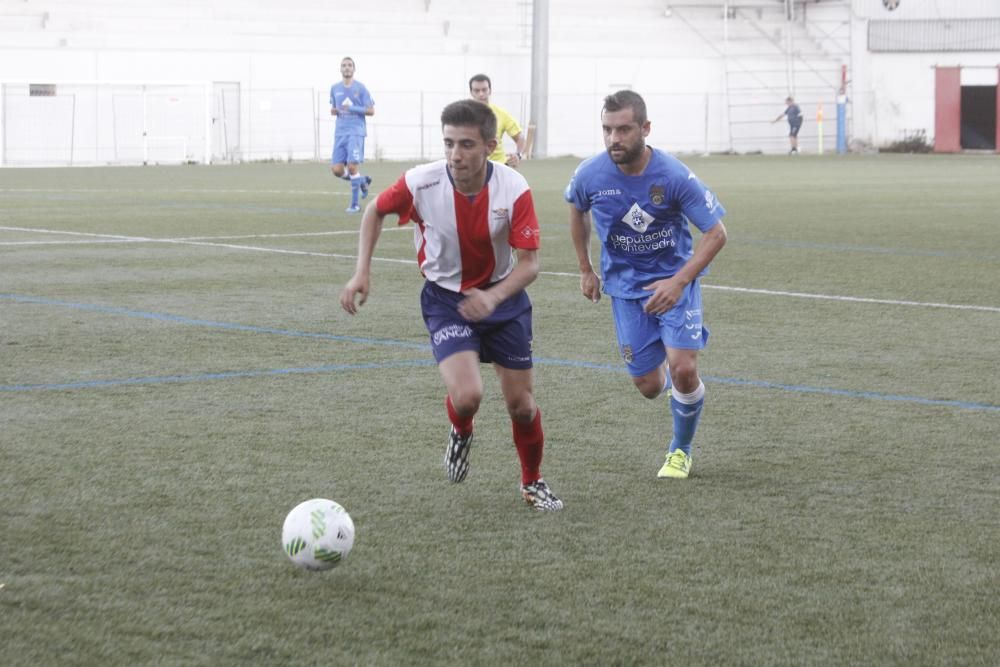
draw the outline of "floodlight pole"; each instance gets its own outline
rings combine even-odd
[[[794,67],[793,62],[792,27],[794,19],[794,5],[793,0],[785,0],[785,6],[787,26],[784,32],[785,40],[785,60],[788,95],[795,95]]]
[[[549,0],[533,0],[532,41],[531,63],[532,71],[530,96],[531,100],[530,124],[535,127],[532,153],[532,157],[547,158],[547,120],[549,41]]]
[[[4,166],[6,162],[6,147],[5,140],[6,132],[5,121],[6,121],[3,109],[6,105],[6,85],[2,82],[0,82],[0,167]]]

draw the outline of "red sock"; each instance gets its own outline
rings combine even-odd
[[[540,409],[537,409],[535,418],[527,424],[522,424],[512,420],[512,431],[515,445],[521,465],[522,484],[527,484],[536,481],[540,478],[540,466],[543,455],[544,437]]]
[[[473,426],[474,416],[464,417],[459,416],[456,411],[451,400],[450,395],[446,395],[446,399],[445,403],[449,419],[452,424],[459,435],[464,437],[473,432]]]

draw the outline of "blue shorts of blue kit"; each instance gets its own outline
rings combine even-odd
[[[796,122],[790,123],[789,132],[789,136],[793,137],[797,137],[800,130],[802,126],[802,120],[801,118]]]
[[[360,164],[364,162],[364,151],[365,137],[357,135],[348,135],[344,136],[339,136],[335,138],[331,162],[333,164],[348,163],[352,163]]]
[[[655,315],[644,312],[643,307],[649,297],[638,299],[627,299],[612,297],[612,310],[618,339],[619,351],[632,377],[640,377],[658,368],[666,358],[666,348],[701,350],[706,346],[710,331],[703,325],[702,302],[700,282],[697,278],[686,286],[680,300],[666,313]]]
[[[502,302],[490,316],[478,322],[469,322],[458,313],[458,305],[466,296],[440,287],[432,282],[426,281],[421,294],[421,309],[430,337],[434,359],[439,363],[449,356],[458,352],[469,350],[478,352],[481,363],[495,363],[502,367],[512,369],[532,369],[532,306],[526,292],[522,291]]]

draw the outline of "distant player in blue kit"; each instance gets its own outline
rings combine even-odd
[[[581,274],[580,284],[583,295],[595,303],[600,299],[602,279],[594,272],[590,257],[591,218],[602,245],[600,265],[604,283],[603,291],[610,296],[620,352],[636,386],[645,398],[654,399],[672,387],[670,402],[674,433],[658,477],[687,479],[692,467],[691,445],[703,407],[705,388],[698,374],[697,355],[706,345],[710,331],[704,326],[699,278],[727,241],[723,206],[689,168],[672,156],[645,144],[651,126],[642,96],[624,89],[605,98],[601,117],[606,152],[588,159],[579,165],[564,194],[570,205],[571,232]],[[694,246],[689,224],[696,226],[703,236]]]
[[[776,123],[786,116],[789,126],[789,138],[790,148],[789,155],[798,155],[798,135],[802,125],[803,117],[800,107],[795,102],[793,98],[790,96],[785,99],[786,109],[771,122]]]
[[[344,57],[340,66],[342,81],[331,86],[330,95],[331,115],[336,116],[334,145],[332,156],[332,172],[337,177],[349,181],[351,185],[351,205],[345,211],[349,213],[360,213],[359,196],[366,199],[371,178],[360,173],[359,166],[364,160],[364,146],[366,134],[366,116],[374,115],[374,102],[368,90],[361,82],[354,79],[355,64],[352,58]]]

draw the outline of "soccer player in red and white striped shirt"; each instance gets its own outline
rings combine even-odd
[[[461,482],[468,472],[474,418],[484,394],[479,363],[493,363],[512,423],[513,440],[521,463],[521,494],[528,504],[541,511],[561,510],[564,504],[551,491],[540,472],[544,440],[541,415],[533,395],[531,303],[524,289],[538,276],[539,227],[528,183],[517,171],[487,159],[496,147],[496,118],[488,106],[475,100],[461,100],[444,107],[441,118],[446,159],[412,168],[368,206],[363,215],[355,273],[342,290],[340,300],[344,310],[353,316],[369,296],[371,259],[386,215],[397,214],[400,224],[413,223],[418,263],[426,281],[421,296],[421,306],[435,358],[448,392],[445,402],[451,428],[444,461],[450,481]]]

